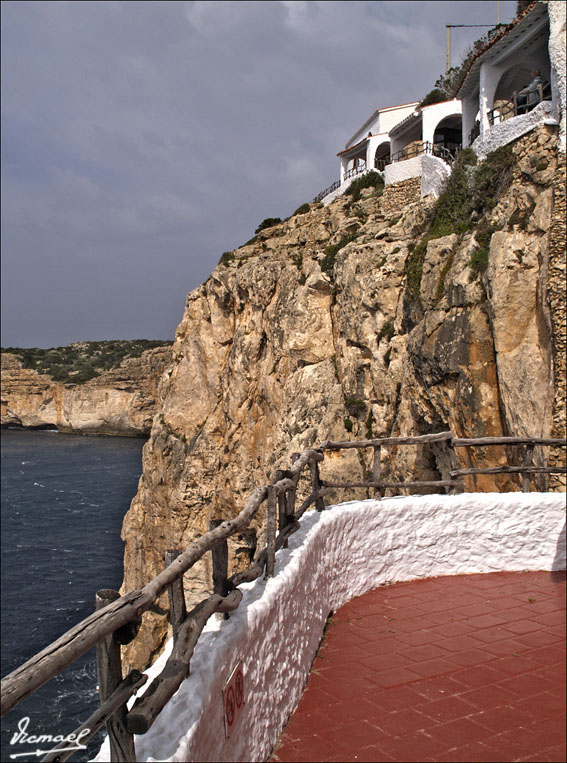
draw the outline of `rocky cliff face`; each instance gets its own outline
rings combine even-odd
[[[149,434],[157,405],[157,391],[160,378],[171,359],[171,348],[167,346],[148,350],[138,357],[125,359],[120,365],[83,384],[65,384],[53,381],[48,375],[23,367],[19,357],[9,353],[2,353],[2,403],[1,420],[2,426],[19,426],[37,428],[56,428],[63,432],[78,432],[92,434],[123,435],[139,436]]]
[[[416,199],[412,184],[388,187],[379,199],[370,189],[356,202],[345,195],[325,208],[318,208],[261,232],[255,240],[225,257],[206,282],[189,295],[173,348],[173,365],[161,383],[162,406],[144,450],[143,476],[122,530],[126,544],[124,591],[139,587],[162,569],[165,549],[182,548],[207,529],[210,518],[226,518],[238,512],[252,488],[272,477],[275,469],[288,467],[292,453],[326,440],[429,433],[450,429],[460,437],[509,435],[564,436],[565,417],[557,403],[564,391],[564,367],[558,366],[563,304],[552,304],[548,292],[558,295],[562,285],[549,280],[565,278],[564,249],[559,245],[550,253],[550,230],[555,219],[556,138],[551,128],[543,128],[516,143],[512,185],[489,205],[481,229],[451,233],[423,245],[420,269],[415,269],[416,244],[423,239],[435,201]],[[383,471],[398,478],[438,479],[449,469],[440,452],[403,448],[384,453]],[[128,652],[130,662],[144,665],[159,648],[165,635],[164,618],[146,613],[142,633]],[[360,480],[369,466],[351,450],[326,457],[321,472]],[[255,530],[231,544],[233,567],[247,562],[261,533],[262,517]],[[468,490],[518,489],[518,484],[502,476],[470,478]],[[188,598],[209,578],[208,559],[185,577]],[[493,462],[504,454],[492,451],[458,455],[470,466]],[[334,256],[330,245],[344,243]],[[482,244],[488,259],[482,265]]]

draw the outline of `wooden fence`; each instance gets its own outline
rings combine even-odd
[[[411,437],[396,437],[340,442],[326,441],[318,447],[293,456],[289,470],[277,470],[273,484],[255,487],[243,510],[234,519],[211,521],[210,530],[183,551],[167,550],[164,570],[142,588],[120,596],[118,592],[106,589],[97,592],[94,612],[2,680],[1,714],[5,714],[92,647],[97,646],[97,669],[101,707],[73,733],[84,744],[106,723],[113,762],[136,760],[133,735],[147,732],[163,708],[189,674],[190,661],[200,635],[209,617],[216,612],[227,615],[239,606],[242,596],[238,586],[262,576],[273,577],[276,551],[287,544],[288,537],[298,529],[301,516],[313,503],[318,511],[324,510],[324,495],[335,489],[370,488],[379,496],[386,489],[443,489],[450,492],[464,489],[460,476],[483,474],[522,474],[522,490],[529,491],[531,476],[538,474],[566,473],[566,467],[535,466],[533,462],[534,447],[567,446],[565,439],[507,437],[467,439],[455,438],[450,431],[435,434]],[[163,670],[128,711],[126,703],[148,679],[135,669],[122,678],[120,646],[131,642],[137,636],[143,612],[155,609],[156,600],[166,591],[169,599],[169,616],[174,638],[173,650]],[[382,448],[407,445],[427,446],[445,449],[446,461],[451,467],[441,480],[396,482],[382,480]],[[228,576],[227,539],[248,527],[266,500],[267,504],[266,545],[256,556],[248,570]],[[373,450],[371,480],[342,482],[321,478],[319,466],[326,452],[354,449]],[[461,468],[455,449],[486,446],[525,446],[525,454],[521,466],[504,465],[482,468]],[[183,575],[210,550],[213,560],[213,592],[187,613],[183,591]],[[310,494],[297,506],[296,493],[303,470],[309,470]],[[43,761],[64,761],[74,753],[55,749]]]

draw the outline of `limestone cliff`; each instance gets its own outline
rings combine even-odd
[[[48,375],[29,368],[24,368],[20,359],[7,351],[2,353],[2,401],[1,420],[2,426],[18,426],[34,428],[56,428],[60,431],[95,434],[140,436],[148,434],[157,408],[157,391],[160,378],[171,359],[171,346],[166,346],[148,350],[138,357],[127,358],[116,368],[111,369],[83,384],[62,383],[55,381]]]
[[[143,476],[122,530],[126,545],[124,591],[139,587],[162,569],[165,549],[182,548],[207,529],[210,518],[227,518],[241,509],[250,490],[290,464],[290,454],[325,440],[426,433],[450,429],[459,436],[504,435],[564,436],[564,251],[559,230],[564,221],[564,196],[553,128],[545,127],[515,143],[512,183],[493,199],[484,199],[483,219],[441,237],[425,237],[436,200],[420,199],[414,182],[387,187],[381,197],[367,189],[358,202],[347,196],[264,230],[250,243],[227,255],[205,283],[189,295],[173,348],[173,364],[161,382],[162,405],[144,449]],[[384,469],[397,477],[438,479],[449,467],[439,454],[403,448],[384,455]],[[141,636],[127,653],[131,663],[145,664],[160,645],[165,633],[164,617],[146,614]],[[368,466],[352,450],[326,458],[322,471],[359,480]],[[248,561],[257,539],[250,532],[231,545],[233,567]],[[468,489],[519,488],[510,478],[484,477],[469,481]],[[209,577],[208,559],[185,577],[188,598]],[[493,451],[469,456],[472,466],[502,457]]]

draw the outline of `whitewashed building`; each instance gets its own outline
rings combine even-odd
[[[344,149],[337,154],[340,160],[340,179],[316,197],[316,201],[323,200],[323,204],[328,204],[347,189],[354,177],[370,170],[375,170],[383,172],[385,166],[390,160],[390,131],[416,109],[418,101],[376,110],[351,137],[347,142]]]
[[[471,146],[480,158],[499,147],[515,140],[543,123],[554,124],[562,122],[560,141],[561,150],[565,152],[565,25],[566,5],[565,0],[536,1],[480,51],[472,61],[457,93],[463,104],[462,136],[463,146]],[[534,69],[539,71],[542,82],[528,98],[527,103],[522,103],[517,93],[533,80]]]

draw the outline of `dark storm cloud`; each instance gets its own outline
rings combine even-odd
[[[5,2],[2,7],[3,168],[2,173],[3,345],[58,345],[79,339],[171,337],[181,316],[186,293],[206,278],[222,252],[246,241],[264,216],[286,216],[337,177],[336,152],[375,108],[419,99],[431,88],[444,67],[445,23],[496,23],[496,2],[216,2]],[[453,32],[454,61],[482,29]],[[502,21],[512,19],[515,2],[500,2]]]

